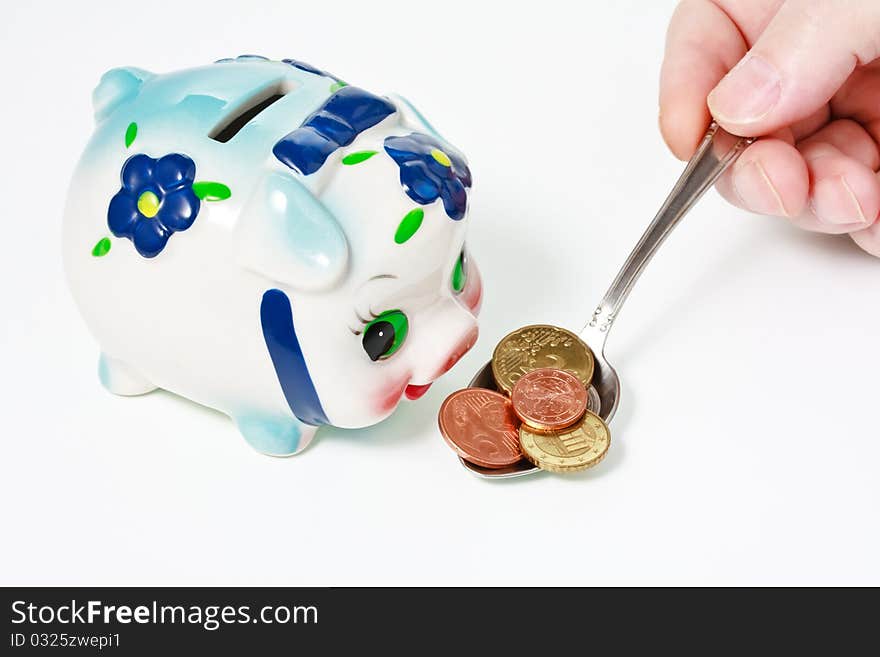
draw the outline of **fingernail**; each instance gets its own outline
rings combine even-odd
[[[710,110],[714,117],[723,123],[744,124],[754,123],[769,113],[776,106],[781,94],[781,79],[776,69],[760,56],[746,55],[721,81],[709,95],[707,100]]]
[[[732,181],[734,189],[745,207],[754,213],[784,216],[788,216],[780,195],[759,161],[755,160],[738,167],[734,171]]]
[[[815,215],[821,223],[831,226],[838,226],[848,224],[869,224],[859,202],[844,176],[819,180],[814,185],[811,203]]]

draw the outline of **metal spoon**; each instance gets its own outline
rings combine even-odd
[[[710,126],[699,147],[671,192],[629,256],[594,312],[592,317],[580,333],[580,337],[593,351],[595,358],[595,369],[590,393],[592,410],[598,401],[598,413],[606,423],[610,422],[618,407],[620,395],[620,383],[617,373],[604,356],[604,348],[610,329],[629,293],[645,267],[664,240],[704,193],[754,140],[731,135],[713,122]],[[524,459],[516,464],[502,469],[487,469],[461,459],[462,466],[483,478],[506,478],[522,476],[538,472],[538,468]],[[470,382],[469,387],[496,388],[490,362],[481,368]]]

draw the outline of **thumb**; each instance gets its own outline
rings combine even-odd
[[[784,3],[745,57],[728,73],[708,96],[708,105],[712,114],[726,130],[744,136],[762,136],[789,125],[814,113],[830,100],[857,66],[867,64],[880,56],[880,2],[860,0],[789,0]]]

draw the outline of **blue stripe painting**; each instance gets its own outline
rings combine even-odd
[[[312,425],[329,424],[309,373],[301,347],[295,331],[293,315],[289,298],[282,290],[270,289],[263,294],[260,312],[263,335],[278,379],[287,402],[293,414],[304,423]]]
[[[340,148],[350,145],[360,133],[374,126],[395,112],[396,108],[389,100],[374,95],[356,87],[347,86],[340,89],[327,99],[323,105],[306,119],[301,126],[277,142],[272,151],[279,161],[304,175],[309,175],[319,170],[331,154]]]

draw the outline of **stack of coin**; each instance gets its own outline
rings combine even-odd
[[[598,395],[590,388],[594,369],[594,358],[590,348],[574,334],[564,329],[547,325],[531,325],[514,331],[500,340],[493,354],[492,371],[498,391],[469,387],[451,394],[441,407],[439,415],[440,430],[447,442],[463,459],[485,468],[497,469],[514,465],[523,457],[541,469],[557,472],[571,472],[592,467],[603,459],[610,445],[610,431],[598,414]]]

